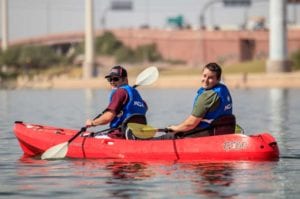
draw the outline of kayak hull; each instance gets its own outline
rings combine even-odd
[[[182,162],[232,160],[251,160],[255,161],[274,160],[278,160],[279,156],[279,150],[276,141],[273,136],[268,133],[261,133],[249,136],[241,134],[232,134],[195,138],[191,138],[171,140],[133,140],[87,137],[79,136],[69,144],[66,157],[73,158],[108,159],[116,159],[130,161],[178,161]],[[36,156],[40,155],[52,146],[68,141],[78,130],[33,124],[28,124],[21,122],[16,122],[14,126],[14,132],[19,142],[21,148],[26,156]],[[88,131],[83,134],[89,134]]]

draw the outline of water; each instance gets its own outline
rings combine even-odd
[[[298,198],[300,190],[300,138],[299,129],[300,89],[251,89],[247,90],[232,90],[234,102],[234,111],[239,124],[244,128],[247,134],[258,132],[271,132],[278,142],[282,156],[278,162],[201,162],[192,164],[171,162],[161,163],[145,163],[141,162],[129,163],[110,160],[73,160],[67,159],[52,161],[46,161],[34,158],[22,158],[22,152],[12,131],[14,121],[19,120],[32,123],[45,124],[62,127],[80,128],[87,118],[92,118],[104,109],[107,103],[108,90],[0,90],[0,169],[1,173],[0,182],[0,198],[40,198],[44,197],[67,198],[222,198]],[[195,92],[195,89],[141,89],[141,93],[147,101],[150,108],[148,116],[148,122],[155,127],[163,127],[180,122],[190,113]]]

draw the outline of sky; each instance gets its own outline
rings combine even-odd
[[[269,17],[269,0],[252,0],[251,6],[247,7],[232,7],[224,6],[222,2],[218,1],[210,6],[203,12],[205,5],[214,0],[132,0],[133,10],[129,11],[114,11],[110,9],[111,2],[116,0],[94,0],[94,25],[95,29],[103,28],[101,21],[102,17],[106,19],[106,28],[137,28],[143,25],[147,25],[154,28],[167,28],[167,18],[183,15],[185,22],[195,28],[199,27],[199,15],[204,13],[206,26],[236,27],[241,26],[248,18],[256,16],[265,17],[267,26]],[[55,33],[84,31],[84,12],[85,0],[8,0],[9,34],[10,41],[38,36],[42,36]],[[291,24],[295,24],[300,26],[300,5],[293,5],[289,4],[287,8],[287,21]]]

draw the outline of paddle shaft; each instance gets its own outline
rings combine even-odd
[[[69,144],[75,139],[83,132],[86,131],[87,127],[82,127],[80,131],[75,134],[69,141],[68,139],[68,144]],[[101,113],[97,115],[93,120],[94,120],[100,117],[103,113]],[[106,129],[102,131],[99,132],[102,132],[110,130],[111,129]]]
[[[170,132],[174,132],[170,129],[166,128],[156,128],[155,131],[158,132],[163,132],[167,133]]]
[[[69,144],[83,132],[86,131],[86,127],[82,127],[80,131],[75,134],[72,138],[68,140],[68,144]]]

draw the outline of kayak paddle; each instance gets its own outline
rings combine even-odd
[[[69,144],[83,132],[86,131],[87,127],[82,127],[81,130],[76,133],[72,138],[65,142],[51,147],[44,152],[41,157],[41,159],[58,159],[63,158],[66,156],[68,149]],[[155,82],[158,78],[159,74],[158,70],[155,66],[151,66],[142,71],[137,77],[135,84],[133,87],[135,88],[136,87],[145,85],[149,85]],[[98,114],[95,119],[101,116],[101,114]],[[106,131],[113,130],[111,129],[106,129],[102,132]]]
[[[170,129],[166,128],[155,128],[149,125],[142,124],[136,123],[128,123],[127,126],[130,130],[131,129],[133,135],[138,138],[141,139],[150,139],[152,138],[161,136],[167,133],[167,132],[171,132]]]
[[[79,131],[70,139],[66,142],[53,146],[48,149],[42,154],[41,159],[57,159],[64,158],[66,155],[68,150],[68,146],[75,138],[81,134],[81,133],[86,131],[86,127],[82,127],[80,131]]]
[[[144,70],[137,76],[135,84],[133,87],[135,88],[139,86],[143,86],[152,84],[153,83],[158,79],[159,75],[159,73],[157,67],[153,66],[150,66]]]
[[[161,136],[169,132],[172,132],[172,130],[167,128],[155,128],[149,125],[142,124],[136,123],[128,123],[127,126],[130,130],[131,128],[132,133],[136,138],[143,139],[149,139]],[[242,127],[237,124],[236,125],[235,134],[244,134],[244,129],[243,131]],[[197,132],[205,131],[207,129],[202,129],[204,130],[198,130]],[[181,133],[176,133],[179,134]]]

